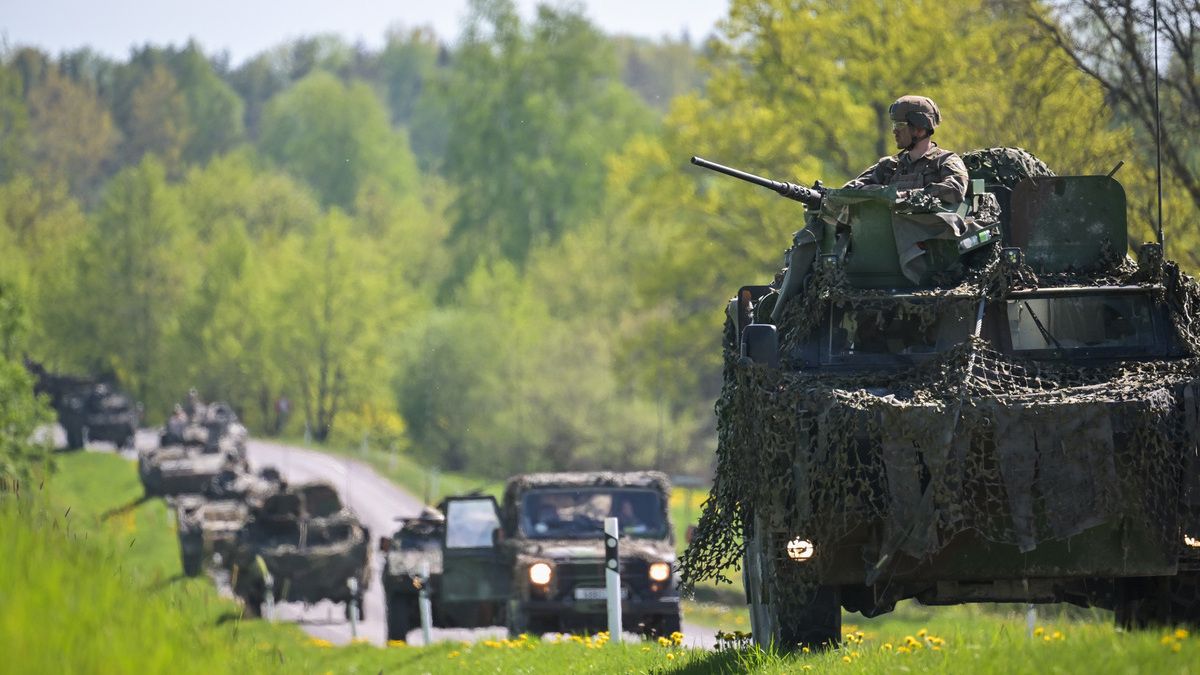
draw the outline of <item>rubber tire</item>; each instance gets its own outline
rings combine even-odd
[[[516,639],[522,634],[529,632],[529,620],[528,613],[521,609],[518,601],[509,601],[506,614],[506,623],[509,639]]]
[[[83,437],[83,430],[82,426],[69,425],[64,427],[66,434],[68,450],[78,450],[84,448]]]
[[[406,640],[408,633],[419,625],[419,610],[416,596],[406,596],[397,594],[389,599],[386,609],[387,641]]]
[[[203,551],[199,550],[192,554],[190,554],[181,551],[181,559],[184,576],[195,577],[200,575],[202,571],[203,555]]]
[[[759,537],[752,534],[747,538],[745,567],[752,633],[755,643],[764,650],[774,649],[779,652],[793,652],[805,647],[813,650],[837,648],[841,637],[841,608],[837,588],[829,586],[816,586],[807,602],[790,599],[786,601],[780,599],[782,594],[777,586],[779,576],[774,568],[773,558],[766,550],[765,542]]]
[[[1170,577],[1160,577],[1125,579],[1117,581],[1117,597],[1114,608],[1115,621],[1117,626],[1127,630],[1139,630],[1179,626],[1200,627],[1200,571],[1186,571]]]

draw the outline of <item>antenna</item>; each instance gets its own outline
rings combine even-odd
[[[1159,246],[1165,250],[1163,227],[1162,185],[1161,158],[1161,116],[1159,100],[1159,69],[1158,42],[1158,26],[1159,20],[1157,0],[1153,0],[1152,4],[1153,8],[1154,76],[1155,143],[1156,157],[1157,212],[1157,238]]]

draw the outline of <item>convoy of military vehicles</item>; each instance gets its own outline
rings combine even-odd
[[[1200,323],[1200,286],[1164,257],[1161,241],[1139,245],[1131,260],[1124,188],[1111,176],[1060,176],[1020,149],[1000,148],[964,154],[971,186],[962,206],[935,213],[913,208],[893,187],[806,190],[693,158],[696,164],[764,185],[805,203],[805,224],[773,282],[741,287],[726,308],[724,389],[717,404],[719,446],[713,489],[687,552],[676,561],[668,479],[658,472],[525,474],[508,480],[501,501],[486,495],[453,496],[409,519],[380,541],[388,640],[403,640],[426,618],[433,627],[506,626],[512,634],[606,629],[604,520],[619,518],[623,624],[629,630],[660,637],[681,629],[680,591],[740,568],[756,644],[786,649],[837,645],[843,609],[876,617],[909,597],[930,605],[976,602],[1066,603],[1111,609],[1124,628],[1200,623]],[[176,510],[183,570],[223,569],[250,614],[275,601],[344,602],[347,617],[363,618],[363,594],[370,582],[370,534],[327,482],[289,485],[273,470],[251,475],[246,459],[246,431],[230,407],[190,399],[166,423],[158,446],[138,453],[145,495],[170,497]],[[36,371],[74,448],[96,439],[131,448],[141,409],[108,383]]]

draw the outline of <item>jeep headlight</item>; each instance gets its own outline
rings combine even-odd
[[[545,585],[549,583],[552,577],[553,571],[550,565],[542,561],[531,566],[528,572],[530,581],[534,584],[539,585]]]
[[[669,563],[663,562],[657,562],[650,565],[649,570],[649,576],[651,580],[658,582],[666,581],[671,576],[671,567]]]
[[[1200,548],[1200,538],[1191,536],[1186,534],[1184,536],[1184,542],[1186,546],[1193,548]]]
[[[787,542],[786,547],[786,552],[789,559],[798,562],[804,562],[810,560],[814,554],[814,546],[811,541],[796,537]]]

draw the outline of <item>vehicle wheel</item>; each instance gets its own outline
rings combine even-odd
[[[836,587],[815,585],[806,593],[796,587],[802,582],[780,578],[775,559],[764,536],[759,535],[761,528],[756,517],[754,531],[747,541],[745,566],[747,579],[747,592],[750,596],[750,615],[754,642],[764,649],[774,648],[781,651],[794,651],[803,647],[822,649],[837,647],[841,636],[841,608]],[[790,586],[785,594],[781,582]]]
[[[194,577],[199,575],[202,570],[203,553],[202,548],[198,548],[193,552],[183,551],[181,555],[183,572],[187,577]]]
[[[527,612],[521,607],[519,602],[515,601],[509,601],[506,616],[506,623],[508,634],[510,639],[515,639],[521,635],[528,632],[529,626],[529,618]]]
[[[77,450],[84,447],[83,436],[83,430],[82,426],[69,425],[65,427],[67,442],[67,447],[72,450]]]
[[[1200,627],[1200,572],[1188,571],[1169,577],[1157,577],[1117,580],[1117,598],[1114,609],[1116,624],[1124,629],[1132,630],[1183,625]]]
[[[387,629],[387,637],[388,641],[401,640],[406,640],[408,633],[416,627],[419,622],[419,611],[417,607],[417,599],[411,596],[397,595],[389,599],[386,611]]]
[[[263,615],[263,609],[264,599],[260,596],[248,596],[243,598],[243,615],[247,618],[261,618]]]

